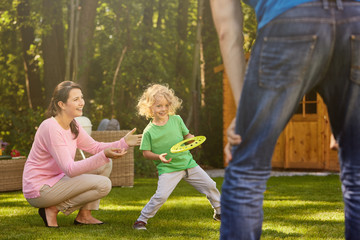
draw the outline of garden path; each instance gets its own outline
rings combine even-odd
[[[310,172],[302,171],[272,171],[270,175],[275,177],[282,176],[304,176],[308,175],[319,176],[325,176],[334,174],[338,175],[338,173],[334,172],[314,172],[308,171]],[[225,169],[208,169],[210,170],[205,170],[211,178],[212,177],[224,177],[225,171]]]

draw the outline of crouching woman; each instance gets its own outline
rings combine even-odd
[[[82,115],[83,108],[85,104],[80,85],[70,81],[63,81],[55,89],[46,114],[48,118],[42,122],[37,130],[32,147],[24,167],[23,178],[23,193],[27,201],[34,207],[39,208],[38,212],[47,227],[58,227],[57,220],[57,215],[61,210],[66,216],[79,209],[78,213],[74,221],[74,225],[94,225],[103,224],[103,222],[93,217],[90,211],[99,209],[100,199],[108,195],[111,189],[111,182],[109,178],[112,168],[112,161],[125,155],[128,147],[140,145],[142,135],[134,135],[135,128],[119,141],[108,143],[97,142],[78,124],[75,118]],[[94,155],[83,160],[74,161],[77,148],[81,149]]]

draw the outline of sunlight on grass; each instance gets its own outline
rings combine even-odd
[[[112,205],[108,204],[110,205],[102,206],[101,209],[106,210],[114,210],[119,211],[123,210],[136,211],[141,211],[142,207],[141,206],[127,205],[118,205],[110,204]]]
[[[344,239],[344,223],[343,204],[338,176],[334,175],[333,176],[319,177],[308,176],[304,177],[293,177],[271,178],[268,183],[268,190],[265,194],[264,205],[264,219],[262,239],[327,239]]]
[[[310,214],[307,216],[309,219],[321,221],[339,221],[339,222],[343,220],[344,218],[344,214],[342,209],[337,211],[332,211],[322,212]]]
[[[72,221],[76,218],[76,213],[66,216],[62,214],[57,215],[60,229],[47,229],[38,215],[37,210],[29,205],[20,192],[0,193],[0,239],[137,239],[156,239],[163,240],[174,239],[179,240],[196,239],[219,239],[220,223],[212,220],[213,210],[207,198],[198,192],[191,186],[185,182],[180,182],[168,200],[160,209],[154,218],[150,219],[147,226],[149,231],[133,231],[132,225],[139,215],[142,209],[156,191],[157,179],[135,179],[135,186],[131,188],[114,187],[108,196],[101,200],[100,211],[93,211],[93,216],[107,222],[101,226],[74,226]],[[307,176],[299,177],[282,177],[270,178],[264,198],[264,218],[262,239],[294,239],[339,240],[344,238],[344,223],[343,204],[338,176],[317,177]],[[220,190],[223,178],[215,178],[218,187]]]

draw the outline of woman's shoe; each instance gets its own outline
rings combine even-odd
[[[75,219],[74,221],[74,225],[100,225],[104,224],[104,222],[98,223],[82,223],[78,221]]]
[[[44,222],[46,227],[53,228],[59,228],[59,226],[49,226],[47,222],[45,208],[39,208],[38,212],[41,217],[42,218]]]

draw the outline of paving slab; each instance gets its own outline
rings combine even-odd
[[[339,173],[335,172],[311,172],[301,171],[303,172],[297,171],[272,171],[271,173],[271,177],[288,176],[305,176],[309,175],[316,176],[322,176],[335,175],[339,175]],[[208,169],[210,170],[205,170],[210,177],[224,177],[225,171],[225,169]]]

